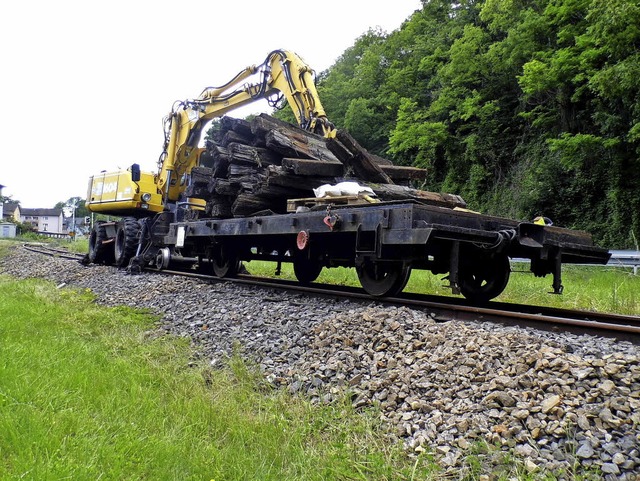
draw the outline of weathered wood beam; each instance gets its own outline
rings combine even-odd
[[[277,185],[294,190],[305,191],[305,196],[313,195],[313,189],[328,183],[334,183],[336,179],[333,177],[301,176],[293,175],[287,172],[283,167],[277,166],[270,166],[268,172],[267,183],[270,185]],[[297,197],[300,195],[290,195],[289,198],[293,197]]]
[[[229,131],[233,131],[244,138],[251,139],[253,138],[253,135],[250,122],[244,119],[240,119],[232,117],[227,116],[223,116],[220,120],[221,130],[226,132]]]
[[[281,156],[275,152],[265,148],[252,146],[240,143],[232,143],[227,146],[227,149],[230,163],[235,164],[244,163],[248,165],[253,165],[260,167],[271,165],[280,165],[281,161]]]
[[[428,170],[419,168],[407,166],[385,165],[380,165],[381,170],[388,175],[393,181],[412,180],[422,181],[426,179],[428,174]]]
[[[352,170],[357,177],[365,181],[389,184],[394,184],[392,180],[381,168],[374,160],[370,154],[349,134],[343,130],[337,130],[335,138],[327,139],[326,144],[329,149],[347,168]]]
[[[282,159],[282,167],[293,174],[303,176],[339,177],[344,174],[344,165],[339,162],[320,161],[311,159],[306,159],[286,157]]]
[[[266,199],[258,195],[240,193],[234,201],[231,209],[234,216],[239,217],[249,215],[262,210],[272,209],[274,203],[272,199]],[[286,211],[286,201],[285,204],[285,208],[278,210]]]
[[[439,193],[414,189],[409,187],[390,184],[364,183],[364,185],[369,186],[381,200],[389,201],[396,200],[415,200],[427,204],[453,208],[457,207],[466,208],[466,202],[460,196],[446,193]]]
[[[289,129],[280,128],[271,130],[265,134],[266,144],[267,147],[281,154],[286,157],[294,157],[330,161],[335,161],[339,160],[335,156],[328,148],[324,138],[304,131],[296,131]]]

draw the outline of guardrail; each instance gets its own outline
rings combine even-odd
[[[40,236],[48,237],[53,238],[69,238],[69,234],[67,233],[58,232],[42,231],[37,231],[36,234]]]
[[[633,269],[633,274],[637,275],[640,268],[640,251],[626,250],[610,250],[611,256],[606,266],[611,267],[627,267]],[[531,262],[527,259],[523,259],[515,258],[510,260],[517,263],[526,263]]]
[[[611,257],[607,265],[609,266],[632,267],[634,275],[637,275],[640,268],[640,251],[624,250],[611,250]]]

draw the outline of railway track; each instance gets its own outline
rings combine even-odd
[[[571,332],[575,334],[608,337],[640,345],[640,316],[554,308],[549,307],[495,302],[490,302],[483,305],[475,305],[464,299],[450,297],[419,294],[402,294],[401,296],[374,298],[377,302],[389,305],[404,306],[427,311],[437,320],[443,322],[454,320],[488,322],[521,327],[526,327],[554,332]],[[311,285],[302,285],[294,281],[274,279],[241,274],[234,278],[221,278],[211,275],[198,273],[187,270],[159,270],[149,269],[149,271],[169,275],[181,275],[209,282],[232,282],[266,288],[293,291],[324,297],[370,301],[374,299],[360,289],[354,287],[315,283]],[[75,254],[61,248],[54,248],[41,244],[24,244],[24,249],[44,255],[79,261],[83,258],[84,254]]]
[[[81,261],[80,260],[86,256],[85,255],[71,252],[68,249],[52,247],[44,243],[26,243],[22,245],[26,250],[48,256],[53,257],[57,257],[65,259]]]
[[[634,316],[516,304],[491,302],[481,306],[472,304],[463,299],[441,296],[434,296],[414,294],[404,294],[398,297],[374,298],[378,302],[389,305],[402,306],[425,310],[434,316],[436,320],[445,322],[451,320],[490,322],[521,327],[527,327],[555,332],[570,332],[580,335],[602,336],[640,344],[640,316]],[[203,274],[174,270],[164,270],[158,272],[174,275],[182,275],[201,279],[212,282],[233,282],[269,288],[288,290],[314,295],[372,301],[372,297],[357,288],[324,284],[316,284],[304,286],[294,281],[290,281],[244,275],[239,275],[233,279],[225,279]]]

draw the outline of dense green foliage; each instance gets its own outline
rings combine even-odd
[[[425,188],[461,194],[473,209],[526,220],[543,213],[559,225],[589,230],[606,247],[635,247],[640,233],[640,7],[636,0],[423,0],[423,7],[390,35],[373,29],[360,37],[329,70],[319,75],[319,92],[329,118],[339,127],[347,129],[369,150],[392,159],[398,164],[426,167],[431,173]]]

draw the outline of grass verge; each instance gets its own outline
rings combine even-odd
[[[640,315],[640,275],[634,275],[631,269],[611,267],[567,265],[563,267],[563,282],[565,289],[562,295],[551,295],[551,277],[535,278],[528,270],[528,264],[514,262],[509,283],[504,291],[495,301],[557,307],[571,309],[578,309],[625,314]],[[434,275],[427,271],[412,271],[410,279],[404,291],[418,293],[451,296],[451,290],[445,287],[449,283],[442,279],[445,275]],[[340,268],[324,268],[316,282],[360,287],[360,285],[354,269]],[[253,261],[245,265],[253,275],[274,276],[276,263],[258,261]],[[280,278],[296,280],[291,264],[283,264]]]
[[[284,392],[271,390],[252,369],[235,357],[226,369],[214,370],[196,361],[187,340],[154,334],[154,318],[147,313],[126,308],[97,307],[89,293],[54,288],[53,284],[39,280],[18,281],[0,276],[0,479],[227,480],[428,479],[435,467],[424,457],[409,460],[398,446],[390,446],[381,434],[375,413],[355,413],[348,402],[321,407]]]

